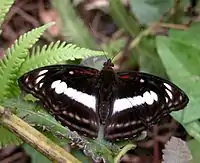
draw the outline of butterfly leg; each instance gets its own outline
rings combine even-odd
[[[80,136],[79,136],[77,132],[73,131],[75,132],[71,132],[69,135],[69,138],[71,142],[69,143],[71,146],[75,146],[82,150],[85,155],[89,157],[91,157],[94,162],[105,162],[104,158],[100,156],[97,156],[92,150],[90,143],[86,140]]]

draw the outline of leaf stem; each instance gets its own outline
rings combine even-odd
[[[51,160],[54,161],[61,163],[67,162],[68,163],[79,163],[81,162],[68,153],[63,149],[44,136],[38,131],[30,126],[22,120],[10,112],[10,109],[6,109],[1,106],[0,107],[0,124],[1,124],[5,126],[11,131],[17,135],[24,141],[29,144],[34,148],[42,153]]]
[[[130,150],[136,147],[136,145],[132,144],[126,144],[128,145],[124,146],[117,156],[114,158],[114,163],[118,163],[123,155],[125,154]]]

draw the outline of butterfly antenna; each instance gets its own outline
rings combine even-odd
[[[101,51],[103,51],[104,55],[107,61],[108,60],[110,59],[107,57],[105,48],[104,48],[100,45],[98,46]],[[94,33],[95,34],[96,33],[92,26],[89,24],[89,26],[93,34]],[[111,59],[112,60],[114,57]]]

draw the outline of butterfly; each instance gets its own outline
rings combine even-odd
[[[127,139],[131,139],[138,136],[144,131],[156,124],[172,111],[176,111],[184,108],[187,104],[189,100],[186,94],[178,87],[169,81],[156,76],[145,73],[130,71],[132,72],[115,72],[111,61],[110,59],[105,62],[103,67],[100,71],[96,69],[78,65],[52,65],[39,68],[26,73],[20,77],[18,81],[20,88],[24,91],[33,95],[40,100],[44,108],[58,120],[63,126],[67,126],[71,131],[76,131],[80,134],[92,138],[97,138],[102,131],[103,133],[103,138],[109,141],[114,141]]]

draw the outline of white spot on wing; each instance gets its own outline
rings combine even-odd
[[[129,100],[131,100],[131,98],[122,98],[124,99],[119,99],[115,100],[114,104],[113,115],[115,112],[119,112],[125,109],[130,108],[133,106]]]
[[[152,91],[150,91],[151,96],[152,96],[155,101],[158,101],[158,97],[156,93]]]
[[[41,75],[43,76],[40,76],[37,78],[35,83],[37,84],[38,83],[45,77],[45,75]]]
[[[143,95],[143,97],[145,101],[148,105],[152,105],[154,103],[154,99],[152,95],[151,97],[151,95],[147,90]]]
[[[168,105],[168,107],[171,107],[172,106],[172,102],[169,102]]]
[[[116,124],[117,129],[118,128],[121,128],[123,124]]]
[[[56,90],[54,91],[58,94],[64,93],[66,95],[70,98],[88,107],[94,109],[92,110],[96,111],[96,98],[94,96],[78,91],[75,89],[68,87],[67,88],[67,84],[65,82],[61,82],[61,80],[56,80],[58,81],[54,81],[51,85],[51,88]]]
[[[133,97],[133,102],[131,99],[131,103],[135,106],[140,105],[145,103],[145,102],[142,96],[135,96],[137,97]]]
[[[169,84],[165,83],[164,82],[165,87],[170,90],[172,90],[172,88]]]
[[[52,90],[53,89],[57,87],[55,86],[58,86],[60,84],[61,80],[58,80],[54,81],[51,85]]]
[[[141,81],[139,82],[144,83],[144,80],[142,79],[139,80]]]
[[[39,88],[41,88],[42,87],[44,83],[43,82],[39,84]]]
[[[144,98],[141,96],[137,96],[132,98],[130,97],[120,99],[116,99],[114,103],[113,114],[116,114],[114,113],[119,112],[129,108],[133,108],[132,107],[144,104],[145,102]]]
[[[81,118],[77,115],[75,115],[75,119],[79,120],[80,122]]]
[[[69,74],[73,75],[75,73],[73,71],[69,71]]]
[[[96,98],[94,96],[90,95],[87,94],[76,90],[72,88],[67,88],[64,92],[64,94],[71,98],[72,99],[88,107],[94,109],[92,110],[96,111]]]
[[[67,114],[72,118],[74,117],[74,114],[70,112],[70,113]]]
[[[39,72],[38,75],[39,76],[44,74],[49,71],[47,70],[43,70]]]
[[[170,98],[171,100],[173,97],[173,96],[171,92],[169,90],[165,89],[165,90]]]
[[[128,122],[124,124],[124,127],[128,127],[130,124],[130,122]]]
[[[67,89],[67,84],[64,82],[62,82],[58,84],[57,85],[55,88],[55,92],[58,94],[64,93]]]
[[[179,100],[182,101],[183,99],[182,95],[180,95]]]
[[[26,84],[29,80],[29,77],[26,77],[25,80]]]
[[[82,120],[84,123],[88,123],[89,125],[89,120],[84,118],[82,118]]]
[[[132,121],[131,124],[131,125],[135,125],[137,122],[136,121]]]

